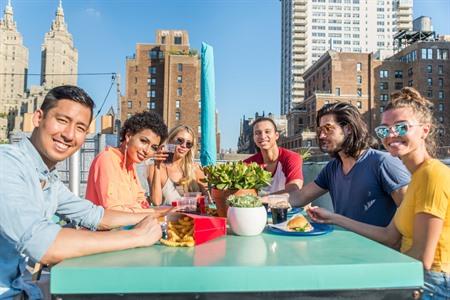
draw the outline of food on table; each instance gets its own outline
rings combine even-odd
[[[312,226],[305,217],[306,216],[301,215],[297,215],[290,219],[287,224],[287,228],[293,231],[302,232],[309,232],[313,230],[314,229]]]
[[[161,244],[172,247],[192,247],[196,244],[193,236],[194,226],[194,220],[188,216],[184,216],[175,221],[168,221],[167,239],[160,239]]]

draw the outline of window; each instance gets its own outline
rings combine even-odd
[[[412,76],[413,75],[413,71],[412,68],[409,68],[408,71],[408,76]]]
[[[357,88],[357,96],[360,97],[362,96],[362,89],[361,88]]]
[[[438,65],[438,73],[439,75],[443,75],[443,65]]]
[[[395,82],[395,89],[397,90],[401,90],[403,87],[403,82]]]
[[[183,64],[182,63],[178,63],[177,66],[177,70],[178,72],[182,72],[183,70]]]
[[[178,83],[182,83],[182,76],[180,75],[177,76],[177,81]]]
[[[449,56],[448,53],[448,49],[437,49],[437,59],[442,60],[447,60]]]
[[[427,96],[428,98],[432,98],[433,96],[433,94],[432,90],[427,90]]]
[[[174,37],[174,44],[177,45],[181,45],[182,43],[182,38],[181,36],[178,36]]]
[[[152,74],[156,74],[156,67],[149,67],[149,73]]]
[[[388,90],[388,82],[380,82],[379,88],[381,89],[379,90]]]
[[[444,104],[443,103],[439,103],[438,107],[438,111],[442,112],[443,110],[444,112]]]
[[[148,101],[147,102],[147,109],[150,109],[150,103],[152,102]]]
[[[444,117],[443,116],[439,116],[438,119],[440,123],[444,123]]]
[[[131,117],[133,115],[131,113],[127,113],[127,119]]]
[[[395,73],[395,78],[398,78],[399,79],[403,78],[403,71],[399,70],[396,70]]]
[[[360,109],[362,108],[362,102],[361,101],[357,101],[357,103],[356,104],[358,105],[356,105],[359,110]]]
[[[151,59],[155,59],[158,58],[158,51],[156,50],[151,50],[149,53],[149,55]]]
[[[156,108],[156,102],[152,101],[150,103],[150,109],[155,110]]]
[[[421,50],[421,58],[424,59],[432,59],[432,49],[430,48],[424,48],[422,49]]]
[[[134,83],[137,83],[138,82],[138,78],[136,76],[134,79]]]
[[[166,42],[166,36],[161,36],[161,44],[165,44]]]
[[[443,78],[439,78],[438,81],[438,86],[439,88],[443,88],[444,83],[442,82],[444,82]]]
[[[442,90],[438,92],[438,98],[439,100],[443,100],[444,98],[444,90],[443,92]]]
[[[357,75],[357,84],[362,84],[362,76],[361,75]]]
[[[159,53],[158,57],[159,55],[159,59],[164,59],[164,52],[163,51],[159,51],[158,55]]]
[[[427,65],[427,73],[432,73],[432,65]]]
[[[388,94],[380,94],[380,100],[383,101],[387,101],[388,99]]]
[[[361,63],[357,63],[356,66],[356,68],[357,72],[361,72],[362,68],[362,64]]]
[[[150,95],[152,98],[156,97],[156,90],[151,90]]]
[[[130,109],[132,108],[132,101],[129,100],[127,103],[127,108]]]
[[[384,111],[384,106],[380,106],[380,113],[383,113]]]
[[[181,113],[180,112],[176,112],[175,114],[175,118],[176,120],[180,120],[181,116]]]
[[[137,95],[137,89],[134,89],[134,95]]]
[[[176,100],[176,108],[180,108],[180,100]]]
[[[388,78],[388,70],[380,70],[380,76],[379,74],[380,78]]]
[[[155,84],[156,86],[156,78],[151,78],[150,81],[150,85],[154,86]]]
[[[427,78],[427,86],[432,86],[432,78]]]
[[[408,86],[411,87],[413,86],[413,80],[409,80],[408,82]]]
[[[182,96],[182,88],[177,88],[177,96]]]
[[[335,90],[335,94],[336,96],[340,96],[340,94],[341,92],[339,87],[336,87]]]

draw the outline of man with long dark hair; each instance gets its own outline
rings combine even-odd
[[[411,176],[399,159],[393,157],[387,153],[370,148],[371,137],[368,132],[367,126],[357,108],[351,104],[340,102],[325,105],[319,110],[316,118],[318,143],[321,150],[327,153],[333,158],[323,169],[314,181],[308,184],[302,189],[291,193],[290,201],[296,206],[304,206],[327,192],[330,194],[335,212],[356,220],[373,225],[386,226],[391,220],[397,208],[400,204]]]

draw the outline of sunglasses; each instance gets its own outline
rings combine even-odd
[[[420,126],[422,124],[410,124],[406,122],[399,122],[391,126],[383,125],[381,125],[375,128],[375,132],[377,136],[381,139],[387,138],[389,135],[392,128],[394,135],[401,137],[404,136],[408,133],[410,127],[416,126]]]
[[[322,126],[318,126],[316,129],[316,133],[319,137],[322,132],[326,135],[328,135],[333,132],[336,128],[336,125],[330,124],[326,124]]]
[[[179,137],[177,139],[176,137],[176,142],[175,144],[186,147],[186,148],[191,149],[193,146],[193,142],[183,139],[185,138]]]

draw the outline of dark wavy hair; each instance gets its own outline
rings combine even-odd
[[[368,131],[367,126],[362,117],[358,109],[352,104],[341,102],[337,102],[324,105],[317,113],[316,121],[317,127],[319,127],[321,118],[326,115],[334,115],[336,122],[344,129],[345,125],[348,129],[341,150],[347,155],[356,159],[360,154],[361,151],[369,148],[372,139]],[[334,157],[338,157],[337,153],[331,154]]]
[[[40,108],[43,112],[44,116],[45,117],[49,110],[50,110],[56,106],[58,101],[63,100],[70,100],[81,104],[89,108],[91,112],[91,116],[90,121],[92,121],[93,115],[93,109],[95,105],[91,97],[82,89],[76,86],[68,85],[59,86],[54,88],[49,91],[45,97],[43,102]]]
[[[261,122],[266,121],[270,122],[273,126],[275,130],[275,132],[279,132],[278,131],[277,127],[273,119],[266,117],[261,117],[257,118],[253,123],[252,126],[253,130],[256,124]]]
[[[168,130],[166,125],[164,121],[160,115],[152,111],[144,111],[136,114],[127,119],[121,129],[120,136],[120,142],[125,141],[125,137],[128,132],[133,135],[141,131],[141,130],[148,129],[152,130],[155,134],[159,136],[161,140],[160,144],[162,144],[168,135]]]
[[[423,97],[417,90],[411,87],[405,87],[400,91],[392,94],[389,102],[386,106],[384,111],[400,108],[410,108],[417,117],[420,122],[430,124],[430,130],[425,140],[425,144],[428,154],[432,157],[436,157],[437,142],[436,137],[436,130],[437,126],[433,116],[433,106],[432,102]]]

